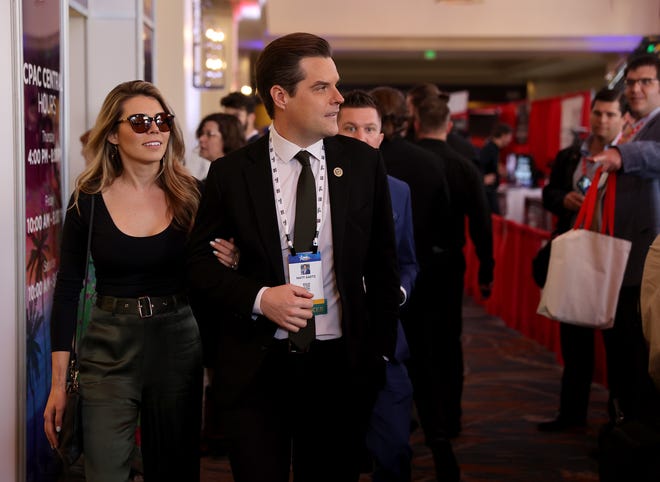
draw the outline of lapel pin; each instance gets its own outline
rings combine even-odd
[[[335,167],[337,168],[334,168],[333,173],[336,177],[342,177],[343,175],[343,169],[339,167]]]

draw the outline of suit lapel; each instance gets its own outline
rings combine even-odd
[[[327,138],[324,142],[325,147],[330,205],[333,239],[334,262],[336,266],[340,265],[345,233],[345,225],[347,217],[347,210],[349,199],[349,183],[351,174],[350,169],[350,165],[343,156],[341,145],[333,138]]]
[[[273,272],[277,274],[279,280],[283,285],[285,280],[283,271],[279,232],[278,219],[274,203],[274,197],[270,167],[270,161],[268,153],[268,135],[248,146],[248,158],[244,168],[245,183],[247,187],[249,200],[252,204],[257,222],[257,228],[266,256],[270,262]]]
[[[647,136],[651,130],[656,128],[656,124],[660,119],[660,112],[652,118],[644,125],[633,139],[634,140],[651,140],[653,136]]]

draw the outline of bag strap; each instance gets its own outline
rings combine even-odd
[[[594,175],[594,177],[589,188],[576,218],[573,229],[579,229],[583,227],[586,229],[590,228],[593,218],[593,214],[595,210],[597,198],[598,185],[600,181],[600,177],[602,172],[602,167],[598,167]]]
[[[91,248],[92,230],[92,226],[94,217],[95,195],[91,195],[91,204],[87,240],[85,270],[85,274],[83,286],[83,293],[86,293],[88,281]],[[71,357],[72,363],[75,363],[77,356],[77,336],[79,320],[76,318],[74,328]],[[86,313],[86,303],[84,303],[83,308],[82,318],[84,321]]]
[[[614,172],[610,172],[607,181],[607,189],[605,195],[603,209],[603,220],[601,232],[605,234],[614,235],[614,222],[615,208],[616,190],[617,176]]]
[[[592,182],[586,194],[584,201],[576,218],[573,229],[578,229],[582,228],[587,229],[591,227],[598,202],[598,189],[603,172],[601,166],[596,171]],[[613,172],[603,174],[606,176],[606,191],[604,196],[600,231],[604,234],[613,235],[614,223],[614,212],[616,192],[616,174]]]

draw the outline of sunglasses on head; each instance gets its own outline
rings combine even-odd
[[[151,128],[152,122],[155,122],[160,132],[169,132],[171,128],[174,117],[172,114],[161,112],[151,117],[145,114],[134,114],[124,119],[117,120],[117,123],[128,121],[132,129],[136,133],[145,133]]]

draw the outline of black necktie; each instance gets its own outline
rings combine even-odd
[[[305,252],[311,250],[316,228],[316,188],[314,176],[310,164],[310,155],[307,151],[301,150],[294,157],[302,164],[302,169],[297,183],[294,239],[293,239],[296,252]]]
[[[316,226],[316,188],[314,176],[310,164],[310,155],[307,151],[301,150],[294,157],[301,163],[302,167],[297,186],[294,237],[294,249],[298,253],[312,250],[312,244],[315,236]],[[298,351],[306,351],[311,343],[315,338],[315,321],[313,317],[308,320],[305,328],[300,329],[298,333],[289,332],[289,340]]]

